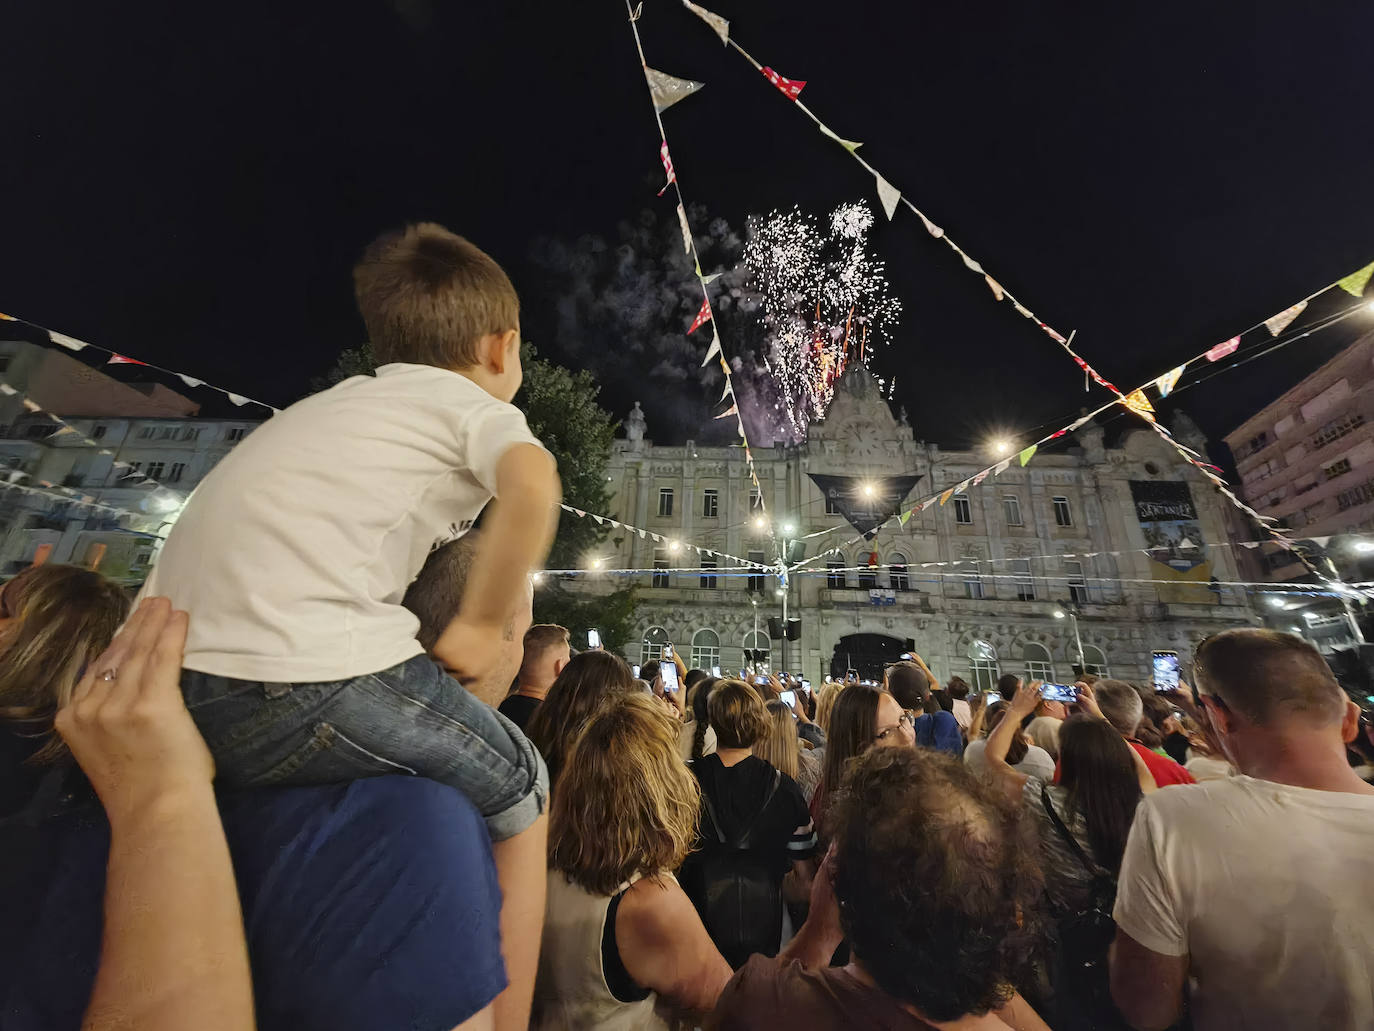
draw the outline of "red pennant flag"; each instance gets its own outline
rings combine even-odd
[[[710,305],[709,298],[703,300],[702,306],[687,333],[690,334],[694,332],[701,326],[712,318],[712,313]]]
[[[806,84],[806,80],[791,80],[781,76],[769,67],[764,67],[761,72],[771,83],[791,99],[795,101]]]
[[[658,196],[662,196],[669,186],[673,184],[676,180],[673,164],[670,156],[667,142],[665,140],[661,142],[660,153],[661,160],[667,176],[667,180],[664,187],[658,192]]]
[[[1233,353],[1238,349],[1241,337],[1237,336],[1215,346],[1206,352],[1205,356],[1209,362],[1215,362]]]
[[[133,365],[146,366],[147,363],[118,354],[112,354],[106,364],[129,364]]]

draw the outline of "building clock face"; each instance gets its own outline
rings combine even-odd
[[[851,442],[849,449],[854,456],[864,458],[878,457],[882,450],[882,445],[878,438],[876,430],[872,427],[853,426],[844,428],[848,431],[846,435]]]

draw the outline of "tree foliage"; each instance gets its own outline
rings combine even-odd
[[[522,344],[523,385],[514,402],[525,414],[531,430],[556,458],[566,504],[591,513],[606,514],[610,501],[606,472],[617,422],[598,402],[599,386],[587,370],[574,372],[539,357],[532,344]],[[599,628],[607,650],[620,651],[633,633],[635,602],[633,587],[601,595],[574,594],[555,578],[546,578],[535,596],[535,621],[558,623],[572,630],[576,644],[588,626]],[[547,564],[550,569],[583,569],[586,555],[605,539],[608,527],[563,511]],[[369,343],[343,351],[333,367],[317,384],[323,389],[352,376],[372,374],[377,363]]]

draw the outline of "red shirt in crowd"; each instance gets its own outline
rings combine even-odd
[[[1144,763],[1154,779],[1157,787],[1197,783],[1196,779],[1182,766],[1170,758],[1160,755],[1137,741],[1128,740],[1128,744],[1141,756]],[[1059,784],[1061,767],[1060,762],[1056,761],[1053,783]]]

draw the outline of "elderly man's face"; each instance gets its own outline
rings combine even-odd
[[[502,636],[500,660],[488,675],[480,680],[465,684],[469,692],[485,703],[494,706],[499,704],[506,696],[512,682],[519,671],[523,658],[523,639],[533,620],[532,610],[533,588],[523,594]]]

